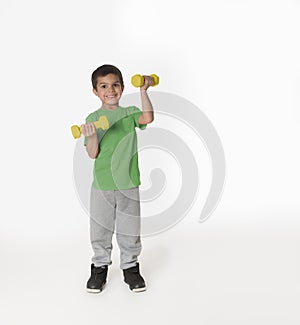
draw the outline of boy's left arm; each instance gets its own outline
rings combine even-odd
[[[154,114],[152,105],[147,93],[147,89],[151,86],[152,82],[152,78],[149,76],[144,76],[144,85],[140,87],[141,98],[142,108],[142,113],[140,117],[139,118],[139,124],[146,124],[151,123],[154,119]]]

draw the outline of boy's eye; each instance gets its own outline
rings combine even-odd
[[[116,87],[120,87],[120,84],[118,83],[116,83],[112,86]]]

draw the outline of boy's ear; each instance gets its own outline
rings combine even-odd
[[[99,97],[97,92],[93,87],[93,93],[98,97]]]

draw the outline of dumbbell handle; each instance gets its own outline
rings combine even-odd
[[[96,128],[97,129],[101,128],[101,129],[105,130],[109,128],[109,124],[106,116],[105,115],[101,115],[103,116],[100,116],[98,121],[93,122]],[[71,131],[74,138],[76,139],[80,138],[80,137],[82,133],[82,127],[80,126],[75,125],[71,126]]]
[[[140,87],[144,85],[145,77],[139,74],[135,74],[137,75],[132,76],[131,81],[132,85],[136,87]],[[150,77],[152,78],[153,82],[151,86],[155,86],[159,84],[159,77],[157,75],[153,74],[151,74]]]

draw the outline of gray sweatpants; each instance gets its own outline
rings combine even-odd
[[[141,225],[140,214],[140,202],[139,187],[123,190],[113,190],[105,191],[95,189],[92,185],[90,200],[90,239],[94,254],[92,261],[96,267],[104,265],[112,265],[111,255],[112,249],[112,237],[116,227],[116,237],[120,252],[120,269],[126,269],[135,265],[141,252],[141,248],[140,229]]]

